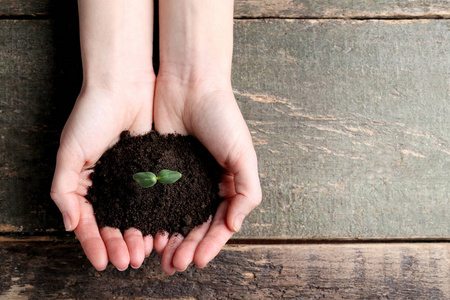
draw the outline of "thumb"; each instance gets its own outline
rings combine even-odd
[[[255,207],[259,205],[262,199],[261,188],[259,180],[256,153],[251,145],[249,150],[245,153],[247,154],[241,156],[234,164],[230,164],[231,168],[231,172],[234,176],[234,182],[236,194],[230,200],[227,216],[227,224],[230,230],[236,232],[240,230],[244,219]]]
[[[80,177],[84,164],[84,159],[79,155],[75,155],[66,150],[67,148],[60,147],[58,151],[55,171],[51,189],[51,197],[59,209],[62,214],[65,228],[68,232],[74,230],[78,225],[80,217],[80,198],[82,198],[79,193]]]

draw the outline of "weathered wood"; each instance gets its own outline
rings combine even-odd
[[[414,18],[418,17],[427,18],[450,18],[449,4],[448,0],[394,0],[390,1],[376,0],[369,1],[335,0],[235,0],[235,18],[252,18],[267,17],[276,18],[280,17],[285,18]],[[63,1],[51,0],[2,0],[0,3],[0,16],[51,16],[60,13],[61,8],[68,5],[76,8],[75,0],[67,0]]]
[[[60,217],[56,207],[49,198],[49,192],[60,133],[78,93],[81,82],[81,67],[76,19],[67,18],[56,21],[40,20],[42,21],[12,20],[0,21],[0,115],[0,232],[21,231],[41,231],[59,229]]]
[[[0,243],[0,299],[146,299],[150,298],[191,299],[271,299],[287,298],[308,299],[315,298],[340,299],[450,299],[450,244],[389,244],[256,246],[227,246],[210,265],[201,270],[191,266],[185,272],[169,277],[160,270],[160,256],[152,254],[141,269],[119,272],[110,266],[105,272],[97,272],[90,265],[78,245],[63,243]]]
[[[414,1],[397,0],[391,1],[376,0],[368,1],[338,0],[236,0],[235,18],[253,18],[257,17],[274,18],[379,18],[450,18],[450,4],[448,0]]]
[[[49,0],[25,0],[21,1],[11,0],[2,0],[0,3],[0,16],[22,16],[26,15],[33,16],[45,16],[49,15],[49,14],[52,9],[52,3],[54,4],[55,1]],[[63,1],[66,2],[75,2],[73,1]]]
[[[450,139],[448,102],[450,91],[449,81],[450,41],[449,21],[307,21],[243,20],[236,22],[233,79],[237,99],[251,130],[259,157],[264,201],[249,217],[238,238],[299,238],[303,239],[433,237],[450,237],[450,191],[449,187]],[[28,232],[63,229],[59,213],[48,197],[59,133],[80,87],[80,69],[77,24],[72,20],[62,23],[47,20],[33,21],[0,21],[0,73],[0,132],[0,231]]]
[[[274,20],[258,21],[250,20],[236,22],[233,82],[235,94],[252,133],[259,158],[264,202],[250,217],[242,232],[242,236],[331,238],[336,237],[399,237],[450,236],[450,113],[449,109],[450,91],[450,38],[449,21],[290,21]]]

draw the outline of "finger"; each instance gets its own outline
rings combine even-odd
[[[192,230],[179,246],[176,251],[173,258],[172,263],[175,269],[180,272],[185,270],[193,260],[195,251],[198,245],[205,236],[209,229],[211,224],[211,219],[206,222]]]
[[[148,101],[142,101],[142,107],[141,107],[137,116],[131,126],[130,126],[129,130],[132,134],[133,135],[139,135],[144,134],[150,131],[151,131],[152,127],[153,119],[153,100],[152,102],[153,94],[153,89],[151,95],[147,95],[148,99]]]
[[[178,247],[182,242],[185,238],[180,234],[174,234],[170,239],[167,245],[164,250],[162,259],[161,264],[161,266],[164,272],[169,275],[173,275],[174,274],[176,270],[172,262],[173,257]]]
[[[234,174],[234,182],[236,195],[230,199],[230,204],[227,215],[227,224],[230,230],[236,232],[240,230],[244,219],[256,206],[260,204],[262,198],[257,163],[256,154],[252,148],[247,150],[245,155],[241,156],[234,164],[231,164],[231,173]]]
[[[158,232],[155,236],[154,240],[154,244],[155,250],[158,254],[162,254],[169,240],[169,234],[166,232]]]
[[[102,271],[107,267],[108,261],[108,256],[106,248],[99,231],[94,214],[92,206],[90,203],[86,203],[85,199],[79,195],[79,200],[81,208],[81,214],[79,223],[75,230],[75,233],[87,257],[92,264],[98,271]]]
[[[226,243],[232,236],[234,232],[229,229],[226,223],[226,218],[227,212],[229,205],[228,201],[223,201],[219,206],[215,216],[207,233],[198,245],[194,255],[194,261],[197,267],[202,268],[208,264],[220,251]]]
[[[233,198],[236,194],[234,183],[234,177],[235,176],[230,173],[226,172],[222,175],[221,180],[219,184],[219,196],[224,199]]]
[[[154,116],[155,130],[162,135],[176,132],[182,135],[187,135],[187,131],[183,123],[183,117],[182,117],[184,108],[179,109],[178,105],[169,105],[166,103],[171,103],[171,99],[184,99],[185,95],[181,88],[173,85],[169,88],[166,82],[161,84],[157,84],[155,89]],[[157,80],[161,79],[160,75]]]
[[[86,196],[90,187],[92,186],[92,182],[90,178],[90,175],[93,171],[93,169],[83,169],[79,177],[79,183],[78,188],[76,192],[76,194],[83,196]]]
[[[130,262],[130,257],[127,246],[119,229],[115,228],[108,227],[100,228],[100,233],[106,247],[109,259],[114,266],[120,271],[123,271],[127,269]]]
[[[144,239],[142,235],[141,231],[135,228],[130,228],[125,231],[123,237],[127,246],[130,258],[130,265],[135,269],[139,268],[142,264],[145,258],[145,246]]]
[[[84,160],[78,155],[74,153],[69,153],[63,146],[58,150],[56,166],[51,189],[51,197],[62,213],[65,229],[68,231],[74,230],[78,225],[80,217],[80,203],[77,193],[79,189],[80,175],[84,165]]]
[[[144,237],[144,241],[145,257],[149,257],[152,251],[153,247],[153,237],[150,235],[148,235]]]

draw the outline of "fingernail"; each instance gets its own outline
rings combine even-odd
[[[245,215],[241,214],[239,215],[235,218],[234,225],[233,227],[235,232],[238,232],[241,228],[243,221],[245,217]]]
[[[71,221],[69,215],[66,213],[64,213],[63,216],[63,220],[65,228],[66,231],[70,231],[72,228]]]

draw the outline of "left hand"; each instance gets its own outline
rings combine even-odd
[[[221,87],[218,83],[204,81],[200,84],[187,85],[172,76],[161,73],[157,78],[154,105],[154,115],[155,129],[162,134],[175,132],[194,136],[207,148],[224,169],[220,190],[221,195],[224,199],[220,205],[213,219],[194,229],[184,238],[180,235],[174,235],[169,239],[168,235],[157,235],[154,240],[155,250],[163,255],[162,262],[162,268],[168,274],[173,274],[176,270],[181,271],[185,270],[193,260],[200,269],[212,260],[235,232],[239,231],[245,216],[261,202],[261,190],[258,174],[257,159],[249,131],[236,102],[230,85],[225,84]]]

